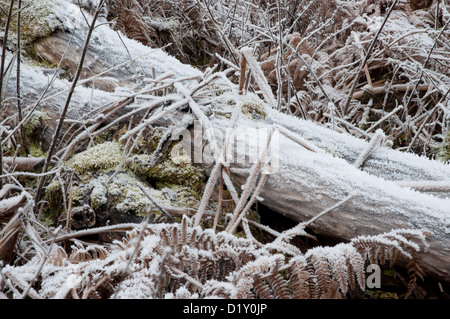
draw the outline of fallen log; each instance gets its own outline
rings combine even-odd
[[[42,167],[45,159],[44,157],[4,157],[3,159],[3,163],[10,167],[15,169],[17,171],[23,171],[32,172],[37,170]]]
[[[445,191],[450,180],[450,166],[408,153],[402,153],[383,146],[370,153],[359,168],[354,165],[362,153],[367,150],[369,143],[346,134],[335,132],[325,127],[280,113],[265,106],[263,120],[250,119],[245,116],[241,116],[238,123],[239,133],[248,128],[268,130],[276,129],[278,142],[278,167],[266,179],[258,198],[261,203],[275,211],[299,222],[307,221],[348,196],[353,195],[346,203],[315,220],[309,227],[317,233],[335,237],[345,241],[361,235],[375,235],[399,228],[422,229],[430,234],[428,251],[421,255],[420,265],[430,275],[448,280],[450,273],[450,202]],[[232,181],[237,185],[245,185],[251,164],[230,163]],[[225,133],[232,125],[231,120],[226,117],[213,115],[209,118],[214,128]],[[249,157],[244,148],[233,148],[235,158]],[[243,139],[247,142],[245,133],[236,136],[236,144],[240,143],[238,139]],[[69,114],[68,119],[80,120],[76,112]],[[171,118],[181,117],[181,113],[172,113]],[[416,184],[418,190],[423,189],[423,193],[412,189]],[[29,95],[31,103],[36,96]],[[75,96],[74,105],[80,101]],[[243,95],[241,99],[248,100],[247,96]],[[93,94],[101,94],[96,89]]]
[[[188,65],[183,64],[173,57],[169,56],[162,48],[150,48],[119,34],[113,30],[103,20],[98,22],[93,34],[93,38],[89,46],[79,81],[68,110],[67,121],[63,128],[63,136],[73,120],[77,123],[84,121],[91,121],[103,110],[103,117],[111,108],[139,99],[141,94],[147,94],[149,90],[155,94],[172,86],[172,78],[187,82],[200,76],[200,71]],[[33,58],[38,58],[45,62],[44,65],[59,66],[52,68],[35,67],[23,62],[21,72],[26,75],[21,78],[21,92],[23,104],[28,106],[23,109],[24,116],[29,120],[38,111],[45,113],[46,118],[40,143],[43,151],[47,150],[54,133],[48,124],[58,121],[60,112],[59,108],[65,104],[70,86],[70,79],[76,71],[81,53],[88,30],[88,26],[84,19],[72,21],[75,15],[81,17],[80,7],[68,3],[68,9],[63,2],[53,4],[52,9],[58,13],[58,23],[65,21],[64,31],[58,30],[47,36],[41,38],[33,43]],[[17,118],[16,99],[16,89],[14,85],[7,85],[6,80],[10,83],[16,83],[15,55],[7,51],[5,64],[11,64],[8,75],[2,78],[5,83],[4,107],[0,115],[0,122],[9,116]],[[135,87],[140,89],[134,92]],[[87,19],[92,19],[87,15]]]
[[[279,126],[325,152],[314,152],[280,133],[275,140],[278,145],[273,145],[278,161],[276,169],[269,174],[259,195],[260,202],[267,207],[295,221],[305,222],[350,195],[351,199],[316,220],[309,226],[317,233],[339,238],[345,241],[361,235],[373,235],[400,228],[422,229],[430,234],[428,239],[430,246],[421,256],[419,263],[428,274],[447,281],[450,276],[450,202],[448,190],[450,182],[450,165],[408,153],[403,153],[383,146],[370,153],[360,170],[354,164],[360,154],[366,150],[369,143],[346,134],[338,133],[319,125],[283,114],[268,108],[265,122],[256,122],[241,116],[239,127],[263,129]],[[232,179],[238,189],[247,182],[250,163],[244,164],[235,163],[230,166]],[[237,144],[243,143],[247,146],[233,149],[235,159],[246,155],[241,153],[250,148],[248,135],[241,133],[235,136]],[[227,119],[213,119],[213,127],[220,128],[231,127]],[[415,190],[411,185],[418,185]],[[436,196],[440,190],[441,197]],[[422,189],[427,192],[418,192]]]
[[[170,73],[178,77],[201,75],[200,71],[175,59],[164,52],[162,48],[153,49],[138,42],[122,36],[113,30],[100,18],[99,25],[93,33],[93,39],[86,54],[85,62],[83,66],[80,78],[81,82],[84,86],[94,87],[103,91],[114,92],[116,88],[120,88],[138,86],[142,87],[151,80],[163,74]],[[60,64],[60,68],[74,74],[78,66],[79,55],[82,50],[88,30],[86,23],[81,19],[72,32],[57,31],[49,36],[34,42],[34,51],[37,56],[54,65]],[[72,5],[71,10],[80,11],[79,7]],[[66,18],[70,20],[70,15]]]
[[[368,143],[348,135],[336,132],[323,126],[289,116],[264,106],[261,119],[250,119],[242,115],[237,124],[240,133],[248,129],[275,130],[273,154],[278,158],[276,165],[269,170],[261,191],[256,199],[273,210],[299,222],[309,221],[323,211],[351,196],[348,201],[316,219],[309,226],[317,233],[335,237],[345,241],[361,235],[375,235],[399,228],[424,229],[429,235],[429,248],[420,258],[419,263],[427,273],[447,281],[450,275],[450,200],[444,191],[450,180],[450,166],[411,154],[398,152],[382,146],[367,153]],[[125,41],[130,44],[126,49],[109,42],[115,33],[106,26],[100,26],[91,47],[92,59],[100,64],[92,64],[94,76],[102,72],[99,65],[109,68],[131,60],[126,50],[132,51],[132,58],[148,52],[149,48]],[[79,121],[86,120],[114,104],[122,101],[118,97],[101,90],[79,87],[75,92],[67,119]],[[45,89],[49,78],[33,69],[23,83],[24,105],[33,105]],[[49,96],[43,97],[42,108],[52,109],[56,118],[66,96],[64,92],[68,82],[58,78],[52,85]],[[231,179],[237,186],[246,184],[251,163],[238,164],[230,161]],[[143,77],[152,77],[153,68],[160,73],[166,72],[167,60],[161,61],[156,58],[139,61]],[[213,127],[225,133],[233,124],[229,118],[213,114],[209,119]],[[445,187],[438,187],[440,196],[434,192],[423,193],[408,187],[416,184],[436,183]],[[84,38],[82,32],[74,34],[74,39],[70,42],[71,35],[60,33],[52,36],[55,41],[65,39],[74,45]],[[234,158],[245,158],[249,155],[245,147],[232,149]],[[178,71],[178,77],[183,76],[179,62],[173,64],[169,71]],[[241,140],[248,143],[246,134],[236,135],[236,145]],[[123,80],[118,73],[112,73],[108,76]],[[9,90],[6,97],[16,96],[14,90]],[[364,151],[368,157],[363,161],[358,160]],[[126,78],[130,83],[129,87],[138,83]],[[185,75],[200,74],[190,70]],[[74,46],[71,51],[78,52],[78,48]],[[14,81],[14,71],[9,78]],[[165,55],[157,50],[157,56]],[[289,133],[284,135],[280,127]],[[436,190],[431,187],[424,187],[428,190]],[[74,64],[66,63],[69,68]],[[128,74],[135,69],[128,69]],[[244,100],[249,97],[242,95]],[[86,96],[92,97],[86,101]],[[131,100],[136,96],[130,95]],[[23,71],[27,71],[24,64]]]

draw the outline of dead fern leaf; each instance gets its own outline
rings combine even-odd
[[[101,260],[105,259],[108,255],[108,251],[104,248],[98,245],[92,245],[85,248],[75,248],[72,252],[69,257],[69,261],[74,264],[76,264],[90,261],[95,260]]]
[[[310,283],[310,279],[312,276],[311,271],[307,268],[310,268],[304,256],[294,257],[291,261],[291,266],[288,271],[289,277],[289,284],[293,290],[293,299],[309,299],[311,296],[309,290]]]

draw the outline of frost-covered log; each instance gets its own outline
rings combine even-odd
[[[368,143],[348,135],[335,132],[328,128],[281,113],[266,106],[260,101],[249,102],[249,95],[232,96],[231,101],[241,101],[235,107],[240,107],[245,116],[241,116],[237,125],[238,133],[251,129],[276,130],[271,142],[278,143],[278,147],[271,149],[278,158],[276,165],[261,185],[261,191],[257,199],[270,208],[296,221],[306,221],[351,195],[351,199],[319,218],[309,225],[316,232],[346,240],[362,235],[375,235],[399,228],[422,229],[430,233],[428,251],[421,256],[420,263],[427,273],[449,280],[450,272],[450,200],[445,192],[433,193],[414,190],[435,183],[444,186],[432,189],[445,190],[450,180],[450,166],[413,155],[392,150],[385,146],[371,149]],[[153,89],[146,85],[165,74],[173,74],[177,80],[201,76],[202,73],[173,59],[160,50],[154,50],[120,36],[105,24],[95,29],[88,51],[84,85],[76,88],[67,117],[67,124],[80,123],[94,129],[92,120],[102,120],[101,111],[128,98],[135,104],[126,111],[146,110],[153,102],[147,102],[144,95]],[[62,64],[72,70],[77,60],[76,52],[80,52],[87,28],[77,6],[59,0],[55,5],[64,32],[58,31],[36,43],[38,53],[53,64],[59,62],[65,45],[70,44]],[[22,94],[25,104],[31,106],[42,97],[39,109],[52,110],[51,117],[57,120],[59,109],[64,103],[70,82],[62,78],[57,78],[46,88],[55,70],[31,67],[23,64]],[[208,102],[203,97],[201,107],[189,96],[192,92],[177,91],[171,99],[166,96],[164,102],[180,108],[185,104],[175,105],[183,99],[189,100],[191,108],[196,105],[195,115],[206,109],[213,127],[224,132],[234,125],[213,102],[222,100],[222,106],[227,100],[220,96]],[[231,178],[236,185],[245,185],[249,170],[257,166],[231,164]],[[99,80],[114,85],[100,87],[111,91],[115,86],[126,87],[127,91],[114,94],[96,89]],[[250,156],[245,147],[233,149],[235,158]],[[7,79],[14,84],[15,67],[11,67]],[[15,97],[14,87],[10,84],[5,98]],[[15,103],[10,102],[10,112],[15,113]],[[245,138],[246,134],[238,134],[237,138]],[[169,88],[162,82],[160,89]],[[244,168],[248,170],[236,170],[232,168]]]
[[[182,64],[174,58],[169,56],[161,49],[153,49],[125,37],[105,26],[99,27],[94,33],[94,37],[89,47],[81,75],[84,84],[106,91],[114,92],[116,88],[137,86],[141,87],[162,74],[172,74],[176,76],[200,76],[200,72],[188,65]],[[41,39],[34,44],[34,49],[37,55],[53,64],[61,63],[61,68],[70,72],[74,73],[78,67],[79,53],[82,49],[87,31],[86,26],[69,32],[58,31],[48,37]]]
[[[148,83],[164,74],[176,77],[194,77],[202,75],[200,71],[188,65],[183,64],[160,49],[151,48],[128,38],[111,29],[105,18],[101,17],[97,23],[89,45],[77,91],[75,95],[72,109],[88,111],[118,98],[104,91],[114,92],[115,88],[124,88],[145,87]],[[36,25],[32,36],[26,42],[33,54],[32,58],[39,59],[32,62],[35,67],[30,68],[28,63],[24,63],[22,73],[28,75],[21,78],[22,97],[32,99],[42,92],[46,92],[41,104],[45,105],[49,104],[58,105],[65,101],[69,87],[70,79],[76,71],[89,27],[86,22],[85,18],[89,21],[93,18],[76,5],[64,0],[58,1],[41,0],[33,3],[32,12],[39,13],[38,17],[33,15],[23,22]],[[16,79],[15,64],[10,60],[16,57],[8,53],[5,63],[13,66],[4,78],[9,83],[6,89],[11,95],[15,94],[15,85]],[[24,58],[29,63],[30,56]],[[98,87],[102,90],[91,90]]]
[[[363,164],[361,169],[354,165],[360,155],[366,151],[369,143],[346,134],[338,133],[325,127],[280,113],[267,107],[265,121],[254,121],[242,116],[238,125],[242,128],[267,129],[273,127],[281,127],[289,132],[290,138],[280,132],[272,138],[272,153],[269,157],[276,162],[259,195],[260,202],[271,209],[299,222],[308,221],[322,211],[334,205],[348,196],[352,195],[350,200],[314,221],[309,227],[318,233],[346,240],[362,235],[373,235],[399,228],[421,229],[430,233],[429,239],[430,247],[421,257],[420,263],[428,273],[446,279],[450,274],[450,200],[448,196],[448,187],[450,183],[450,166],[443,163],[414,155],[393,150],[385,146],[380,147],[371,152]],[[250,164],[236,164],[231,166],[239,169],[231,169],[233,181],[239,186],[246,184],[249,172],[241,168],[251,168]],[[231,127],[227,119],[221,118],[213,120],[213,125],[218,128]],[[235,158],[245,156],[246,147],[233,149]],[[251,136],[242,133],[236,135],[236,144],[242,143]],[[305,147],[294,141],[293,135],[314,147]],[[412,184],[418,189],[444,192],[421,192],[414,190]],[[437,184],[441,184],[441,188],[423,187]],[[323,151],[312,151],[317,148]]]
[[[99,115],[99,111],[107,110],[101,116],[120,103],[127,104],[126,97],[131,101],[137,101],[141,94],[171,88],[174,77],[178,81],[188,81],[201,75],[200,71],[175,59],[159,48],[151,48],[128,38],[111,29],[107,21],[102,17],[98,21],[87,51],[80,78],[70,103],[67,116],[67,127],[78,121],[92,121],[94,116]],[[44,120],[41,127],[45,127],[42,138],[43,150],[47,147],[52,137],[52,127],[59,118],[60,108],[64,106],[70,89],[71,79],[75,74],[89,27],[85,20],[91,21],[92,17],[87,12],[83,13],[77,5],[64,0],[59,1],[41,0],[33,3],[29,9],[36,14],[24,16],[23,24],[31,24],[35,27],[30,32],[34,36],[22,39],[34,54],[22,57],[20,87],[24,117],[24,121],[36,123],[36,119]],[[5,64],[10,66],[6,75],[2,79],[4,83],[3,109],[0,115],[0,121],[9,116],[17,118],[16,63],[16,54],[7,51]],[[159,84],[160,88],[155,88]]]

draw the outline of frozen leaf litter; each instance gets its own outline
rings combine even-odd
[[[8,218],[1,233],[1,256],[9,255],[8,247],[17,232],[16,219],[22,218],[21,238],[33,238],[17,242],[19,251],[24,253],[18,264],[3,263],[0,273],[0,295],[9,298],[330,298],[346,297],[349,291],[365,291],[365,263],[412,265],[416,275],[424,275],[419,271],[425,264],[430,272],[445,273],[449,269],[429,266],[435,261],[444,262],[448,258],[449,200],[442,192],[416,191],[431,186],[435,190],[448,188],[449,166],[427,158],[393,150],[386,144],[370,150],[368,141],[277,111],[269,91],[250,93],[239,94],[239,86],[228,79],[236,68],[218,72],[213,68],[201,71],[179,62],[159,49],[150,48],[120,35],[105,24],[96,28],[90,51],[103,66],[123,65],[129,85],[108,93],[85,85],[77,88],[68,123],[81,126],[71,152],[56,166],[47,193],[50,207],[60,206],[59,223],[36,228],[35,204],[25,188],[21,197],[0,194],[1,213]],[[175,132],[184,132],[194,117],[203,121],[204,129],[215,128],[217,135],[207,132],[200,145],[210,147],[215,161],[203,171],[183,161],[174,161],[167,155],[178,141]],[[256,164],[228,162],[221,138],[227,135],[221,129],[237,127],[236,144],[245,147],[231,149],[236,158],[267,143],[267,132],[275,132],[268,150],[279,152],[276,170],[267,169],[273,154],[258,153]],[[296,235],[311,237],[304,229],[307,224],[319,233],[344,228],[345,242],[334,246],[313,248],[303,252],[289,241]],[[300,223],[294,229],[281,233],[260,224],[254,214],[252,205],[256,200]],[[57,1],[52,9],[76,43],[84,38],[82,15],[78,7],[65,1]],[[43,91],[48,77],[42,67],[25,65],[22,71],[31,73],[24,92],[37,97]],[[56,78],[47,102],[54,107],[65,98],[64,89],[71,80]],[[111,118],[101,112],[125,101],[125,112]],[[147,141],[154,125],[161,126],[165,134],[159,135],[155,145]],[[112,129],[97,133],[93,118]],[[257,228],[276,236],[275,241],[260,237]],[[108,238],[109,242],[94,244],[83,241],[90,238]],[[262,76],[258,63],[251,62],[250,73]],[[190,112],[191,120],[183,123],[179,112]],[[239,225],[238,232],[233,228],[226,224],[233,220]],[[175,223],[160,217],[173,214]],[[110,214],[120,212],[120,219],[112,220]],[[369,150],[368,157],[359,162],[365,150]],[[18,213],[15,219],[9,219],[10,212]],[[259,85],[267,86],[262,79],[258,78]],[[110,238],[100,234],[116,234]]]

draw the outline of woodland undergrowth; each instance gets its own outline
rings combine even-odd
[[[450,14],[448,1],[369,1],[274,0],[270,1],[202,1],[198,0],[178,1],[157,1],[124,0],[111,2],[108,18],[114,23],[114,27],[130,37],[149,45],[162,46],[168,42],[173,44],[168,50],[184,62],[205,67],[219,63],[220,68],[227,69],[232,66],[238,71],[240,67],[240,49],[250,47],[260,63],[277,100],[277,107],[284,112],[332,126],[337,130],[349,132],[355,136],[368,139],[377,128],[382,128],[395,148],[410,151],[433,158],[448,160],[448,113],[447,109],[449,76],[448,59]],[[258,90],[257,86],[249,85],[251,90]],[[381,26],[386,17],[386,24]]]
[[[144,188],[144,182],[136,184],[152,204],[142,221],[73,229],[72,205],[77,183],[83,176],[66,165],[71,156],[93,146],[98,138],[121,143],[124,149],[122,161],[116,161],[109,169],[114,176],[136,160],[138,146],[161,118],[178,110],[189,108],[190,114],[171,126],[164,128],[159,140],[147,155],[145,164],[150,169],[161,163],[172,142],[171,137],[198,118],[208,130],[210,124],[205,113],[205,97],[213,99],[220,92],[252,92],[273,103],[272,108],[316,122],[370,141],[378,127],[383,130],[394,148],[448,161],[449,117],[449,38],[450,4],[446,1],[325,1],[319,0],[279,1],[178,1],[104,0],[98,2],[108,9],[89,7],[94,17],[104,14],[116,30],[149,46],[162,47],[171,42],[167,50],[182,61],[202,68],[203,77],[186,85],[183,79],[169,75],[162,79],[156,78],[146,87],[130,93],[118,103],[66,128],[64,111],[55,135],[44,162],[27,164],[33,166],[41,164],[40,172],[17,171],[10,162],[0,166],[0,298],[11,298],[350,298],[354,292],[366,290],[366,269],[369,264],[393,266],[399,264],[409,270],[410,277],[405,284],[405,297],[417,295],[417,278],[424,278],[424,273],[416,261],[427,247],[426,234],[422,230],[399,229],[373,236],[361,236],[337,245],[311,247],[302,251],[292,240],[299,237],[315,239],[306,229],[314,220],[304,222],[290,229],[279,232],[250,218],[250,213],[267,176],[258,164],[252,167],[246,187],[238,190],[231,181],[228,165],[213,147],[215,141],[209,140],[216,158],[209,177],[204,180],[198,206],[176,210],[159,205]],[[1,146],[17,145],[26,140],[22,128],[22,114],[19,106],[17,115],[2,120]],[[50,214],[45,189],[55,180],[60,181],[59,204],[62,213],[56,216]],[[4,32],[3,53],[7,50],[8,32]],[[232,208],[225,212],[225,192]],[[266,232],[272,236],[270,240],[259,235]],[[95,29],[95,17],[89,28]],[[136,97],[147,103],[135,103]],[[112,234],[106,241],[102,234]],[[77,76],[72,81],[75,90]],[[218,197],[211,206],[213,195]]]

